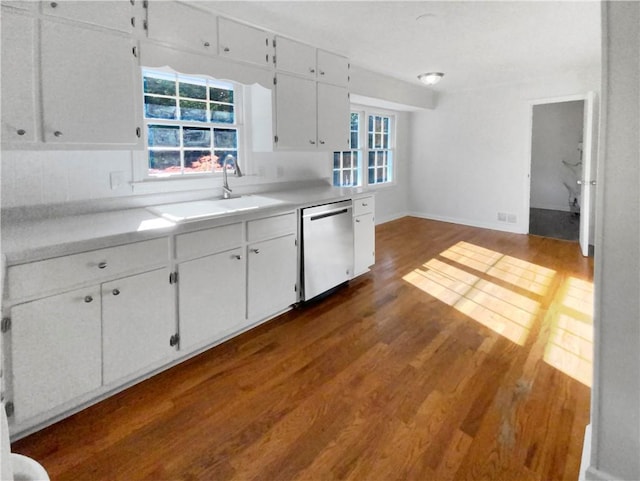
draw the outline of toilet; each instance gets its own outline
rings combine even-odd
[[[0,403],[0,418],[0,481],[49,481],[50,479],[45,469],[36,461],[26,456],[15,453],[11,453],[8,424],[4,402]]]

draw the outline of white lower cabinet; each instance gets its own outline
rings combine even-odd
[[[279,312],[297,301],[297,289],[296,285],[297,273],[297,256],[296,237],[294,233],[278,238],[253,243],[248,246],[248,282],[247,307],[249,320],[257,320]]]
[[[374,196],[355,199],[353,200],[354,210],[354,277],[367,272],[375,263],[375,229],[374,206]]]
[[[170,338],[176,331],[174,291],[168,280],[168,272],[165,268],[140,274],[102,284],[102,342],[103,364],[103,383],[106,385],[143,371],[148,367],[156,367],[164,361],[170,361],[175,355],[175,348],[170,345]]]
[[[179,278],[178,287],[179,302],[180,346],[181,351],[187,351],[191,348],[210,343],[241,328],[245,321],[245,299],[246,295],[245,280],[245,260],[242,247],[232,250],[180,263],[178,267]]]
[[[68,402],[101,386],[102,380],[101,318],[100,291],[98,287],[80,289],[15,306],[11,310],[11,360],[15,422],[21,422]]]

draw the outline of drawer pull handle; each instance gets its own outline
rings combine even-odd
[[[260,252],[261,251],[257,248],[252,248],[251,251],[252,252],[256,254],[259,254]]]
[[[363,207],[367,207],[369,205],[367,203],[363,202],[362,205]]]
[[[98,268],[101,269],[105,269],[107,266],[107,262],[103,261],[98,264]]]
[[[91,303],[93,301],[93,297],[90,295],[88,295],[84,297],[84,302],[87,303]]]
[[[117,289],[113,289],[112,294],[115,296],[119,295],[120,293],[119,289],[115,288]]]
[[[233,258],[237,260],[241,260],[242,258],[242,256],[237,254],[233,255],[232,254],[232,258]]]
[[[63,135],[61,131],[55,131],[54,134],[55,137],[61,137]]]
[[[21,136],[22,136],[26,134],[26,130],[22,129],[18,129],[17,132],[18,135]]]

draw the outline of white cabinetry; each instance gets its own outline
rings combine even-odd
[[[166,269],[159,269],[102,284],[102,324],[103,382],[106,385],[169,360],[175,355],[175,349],[170,344],[170,338],[175,332],[176,325],[175,320],[174,291],[168,280],[168,273]]]
[[[131,2],[127,0],[110,1],[55,0],[57,1],[45,1],[41,2],[43,14],[108,28],[118,30],[126,33],[130,33],[133,27],[132,20],[133,7]]]
[[[350,111],[349,96],[347,88],[318,82],[317,87],[317,135],[319,147],[324,149],[328,148],[331,150],[348,150],[350,146]]]
[[[248,276],[247,309],[249,321],[255,321],[268,317],[285,309],[297,301],[297,242],[296,238],[297,222],[295,213],[290,213],[249,222],[247,226],[247,236],[249,243],[247,247]]]
[[[216,16],[182,3],[158,0],[149,2],[147,9],[147,32],[148,38],[202,53],[215,55],[217,51],[217,33]]]
[[[316,149],[317,143],[317,120],[316,81],[296,77],[286,74],[278,74],[276,89],[276,144],[279,149],[302,150]]]
[[[13,266],[8,269],[8,299],[4,302],[9,308],[11,326],[7,336],[3,336],[3,352],[10,352],[10,401],[15,406],[15,423],[30,422],[73,407],[103,386],[147,368],[156,367],[172,357],[176,350],[169,347],[169,339],[175,331],[175,312],[173,308],[173,290],[168,278],[168,238],[156,239]]]
[[[64,24],[41,20],[41,67],[44,140],[48,143],[73,144],[119,144],[132,145],[137,143],[136,128],[137,113],[134,98],[135,86],[134,82],[135,60],[132,41],[125,36],[88,29],[78,25]]]
[[[13,388],[12,401],[15,407],[15,422],[21,422],[101,387],[101,345],[100,292],[97,286],[61,294],[15,306],[11,310],[12,327],[11,332],[11,357]]]
[[[36,124],[35,73],[35,53],[34,48],[36,21],[31,17],[15,13],[9,9],[2,8],[1,27],[1,52],[0,56],[2,73],[1,92],[2,113],[1,122],[1,132],[2,142],[31,143],[37,140]]]
[[[275,59],[276,68],[280,71],[313,78],[316,78],[316,49],[312,46],[282,37],[276,36],[274,40],[276,46],[275,49],[276,61]]]
[[[219,37],[219,55],[225,58],[269,67],[271,59],[271,35],[262,30],[221,17],[220,16],[218,25]]]
[[[245,324],[246,270],[244,251],[242,244],[242,223],[236,223],[177,236],[177,252],[178,258],[198,256],[193,259],[180,262],[178,266],[179,323],[180,349],[186,351],[211,343],[241,328]]]
[[[349,62],[347,58],[322,50],[317,50],[317,73],[318,79],[324,82],[336,85],[345,86],[348,84],[349,78]]]
[[[375,229],[374,206],[374,196],[354,199],[354,277],[368,271],[370,267],[375,264]]]

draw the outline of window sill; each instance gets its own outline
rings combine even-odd
[[[176,192],[188,190],[202,190],[220,187],[220,181],[222,174],[214,175],[187,177],[152,178],[131,182],[132,192],[135,194],[148,194],[170,192]]]

